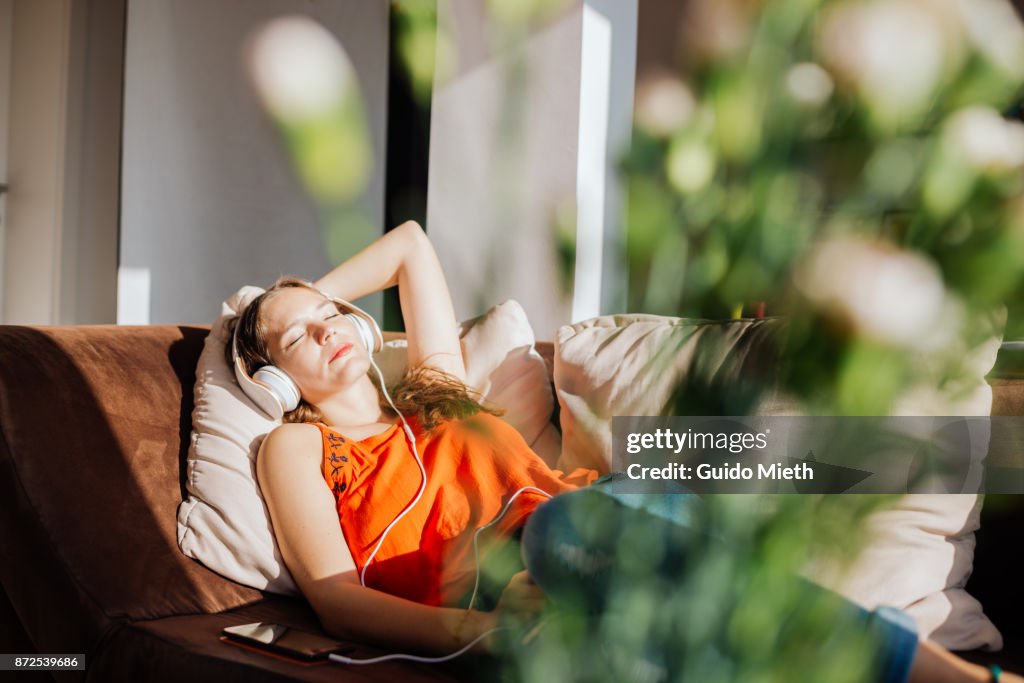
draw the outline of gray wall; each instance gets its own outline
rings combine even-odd
[[[245,283],[266,286],[282,273],[317,278],[330,268],[315,207],[302,191],[278,134],[260,108],[244,74],[242,47],[248,35],[270,18],[299,12],[317,19],[340,39],[355,67],[365,99],[376,162],[370,185],[360,203],[375,226],[383,220],[383,174],[388,58],[388,2],[348,0],[315,3],[290,0],[177,0],[129,0],[127,28],[120,251],[120,299],[136,303],[119,311],[119,322],[211,323],[222,300]],[[364,301],[371,313],[380,314],[380,296]],[[149,278],[149,294],[134,288]],[[147,306],[148,320],[138,319]]]
[[[59,322],[63,324],[112,323],[116,321],[116,285],[120,169],[121,105],[126,0],[78,0],[72,4],[68,82],[68,110],[64,194]]]
[[[466,319],[505,299],[514,298],[524,306],[538,338],[552,339],[556,327],[569,321],[572,296],[562,295],[553,222],[557,211],[574,209],[576,188],[582,1],[570,0],[563,12],[504,49],[496,49],[488,39],[496,30],[479,0],[438,0],[439,27],[455,44],[458,59],[453,74],[439,74],[433,94],[427,219],[428,229],[449,280],[457,316]]]

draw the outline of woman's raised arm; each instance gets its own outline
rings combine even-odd
[[[387,233],[317,281],[316,286],[331,295],[351,300],[398,284],[403,317],[406,324],[410,367],[425,365],[442,370],[464,381],[465,368],[452,301],[445,278],[434,248],[420,226],[415,221],[408,221]]]
[[[326,631],[340,638],[370,641],[403,651],[425,651],[444,654],[460,649],[494,626],[498,614],[424,605],[361,586],[339,524],[333,496],[320,471],[322,444],[317,427],[303,424],[285,424],[272,431],[261,446],[257,462],[258,480],[270,512],[273,528],[285,562],[306,598],[312,605]]]

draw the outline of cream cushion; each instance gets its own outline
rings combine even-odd
[[[562,446],[558,468],[568,472],[577,467],[589,467],[606,474],[611,468],[611,418],[615,416],[670,415],[672,393],[691,367],[699,347],[712,353],[710,357],[702,357],[701,361],[719,369],[729,357],[732,372],[737,372],[759,339],[770,332],[776,324],[773,320],[702,321],[643,314],[624,314],[598,317],[560,328],[556,334],[553,375],[561,412]]]
[[[206,340],[197,367],[194,395],[193,428],[187,460],[186,481],[188,496],[178,508],[177,537],[181,551],[227,578],[258,589],[283,594],[298,594],[298,590],[283,561],[271,527],[269,515],[255,478],[255,460],[262,438],[277,425],[243,394],[224,358],[227,323],[263,290],[246,286],[223,303],[221,313]],[[550,420],[554,404],[545,364],[534,348],[534,335],[524,311],[517,302],[510,300],[459,326],[467,372],[467,385],[481,393],[488,403],[507,409],[504,418],[511,423],[538,454],[552,464],[558,456],[559,436]],[[405,339],[390,340],[375,358],[386,379],[393,381],[405,372],[407,359]]]
[[[975,532],[979,528],[984,495],[974,494],[938,493],[905,495],[894,507],[874,513],[866,520],[869,542],[851,565],[844,568],[808,563],[803,574],[870,609],[880,605],[898,606],[914,618],[922,635],[952,650],[1001,650],[1003,637],[984,613],[981,604],[965,590],[973,569]],[[985,417],[991,414],[992,388],[984,379],[994,365],[1001,341],[996,335],[965,356],[970,370],[968,378],[954,389],[932,390],[915,389],[905,394],[892,413],[896,415]],[[983,421],[967,422],[970,433],[966,490],[978,490],[991,432]]]
[[[592,467],[606,473],[611,467],[611,417],[616,416],[669,414],[673,387],[683,380],[694,363],[698,342],[710,343],[713,352],[699,357],[710,371],[727,374],[722,380],[741,382],[744,365],[755,359],[759,340],[773,331],[773,321],[706,321],[637,314],[598,317],[560,328],[555,339],[554,378],[562,428],[562,452],[558,468],[568,471],[577,466]],[[825,566],[807,566],[804,574],[869,609],[885,604],[904,609],[916,620],[921,636],[931,638],[949,649],[1000,648],[1001,635],[984,614],[980,604],[963,589],[973,566],[974,532],[979,526],[981,498],[972,494],[917,494],[904,497],[895,507],[877,513],[867,520],[871,541],[848,572]],[[907,397],[896,414],[985,416],[991,412],[991,391],[984,378],[994,363],[999,341],[995,338],[971,355],[973,386],[961,387],[953,401],[934,391],[922,391]],[[987,432],[972,435],[972,472],[976,472],[987,447]],[[759,414],[782,415],[793,412],[793,405],[774,396],[763,404]]]

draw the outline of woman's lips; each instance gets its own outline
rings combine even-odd
[[[346,354],[350,351],[352,347],[352,343],[343,343],[337,350],[331,358],[329,362],[332,362]]]

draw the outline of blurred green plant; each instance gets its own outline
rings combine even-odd
[[[436,78],[444,81],[453,68],[453,46],[437,20],[437,0],[392,0],[391,5],[396,33],[395,40],[403,66],[409,77],[414,96],[421,102],[429,102]]]
[[[1012,8],[1005,2],[960,3],[935,0],[717,2],[695,0],[687,17],[694,25],[679,74],[662,74],[638,86],[635,138],[624,168],[630,194],[627,243],[630,309],[714,319],[761,300],[788,321],[770,382],[821,414],[886,415],[916,386],[952,386],[969,371],[964,361],[979,344],[1000,332],[999,308],[1018,299],[1024,263],[1023,203],[1024,125],[998,114],[1019,98],[1024,69],[1024,31]]]
[[[249,73],[258,95],[281,134],[303,185],[315,202],[318,209],[325,250],[331,263],[339,263],[370,243],[380,232],[371,223],[360,200],[368,185],[373,166],[372,138],[356,73],[348,56],[336,38],[324,27],[308,17],[296,15],[279,17],[269,22],[251,37],[246,48]]]
[[[922,410],[921,397],[938,396],[948,407],[978,386],[977,354],[1003,332],[1003,306],[1019,301],[1024,264],[1024,125],[999,115],[1020,98],[1024,69],[1024,29],[1009,4],[996,0],[968,4],[944,0],[690,0],[679,69],[638,83],[633,142],[621,168],[629,195],[626,240],[629,310],[697,318],[733,317],[760,301],[783,320],[759,363],[732,368],[699,360],[721,355],[711,334],[674,395],[673,415],[751,414],[773,391],[785,396],[800,412],[813,415],[881,415]],[[658,542],[639,525],[623,541],[616,566],[622,580],[610,599],[621,607],[595,619],[562,606],[547,638],[513,658],[516,680],[808,681],[874,681],[878,645],[832,603],[811,606],[794,587],[793,576],[810,563],[849,565],[866,539],[863,520],[899,499],[895,496],[708,496],[703,528],[727,543],[708,542],[693,549],[696,560],[669,583],[631,568],[638,552],[658,554]],[[560,257],[575,249],[560,228],[553,246]]]

